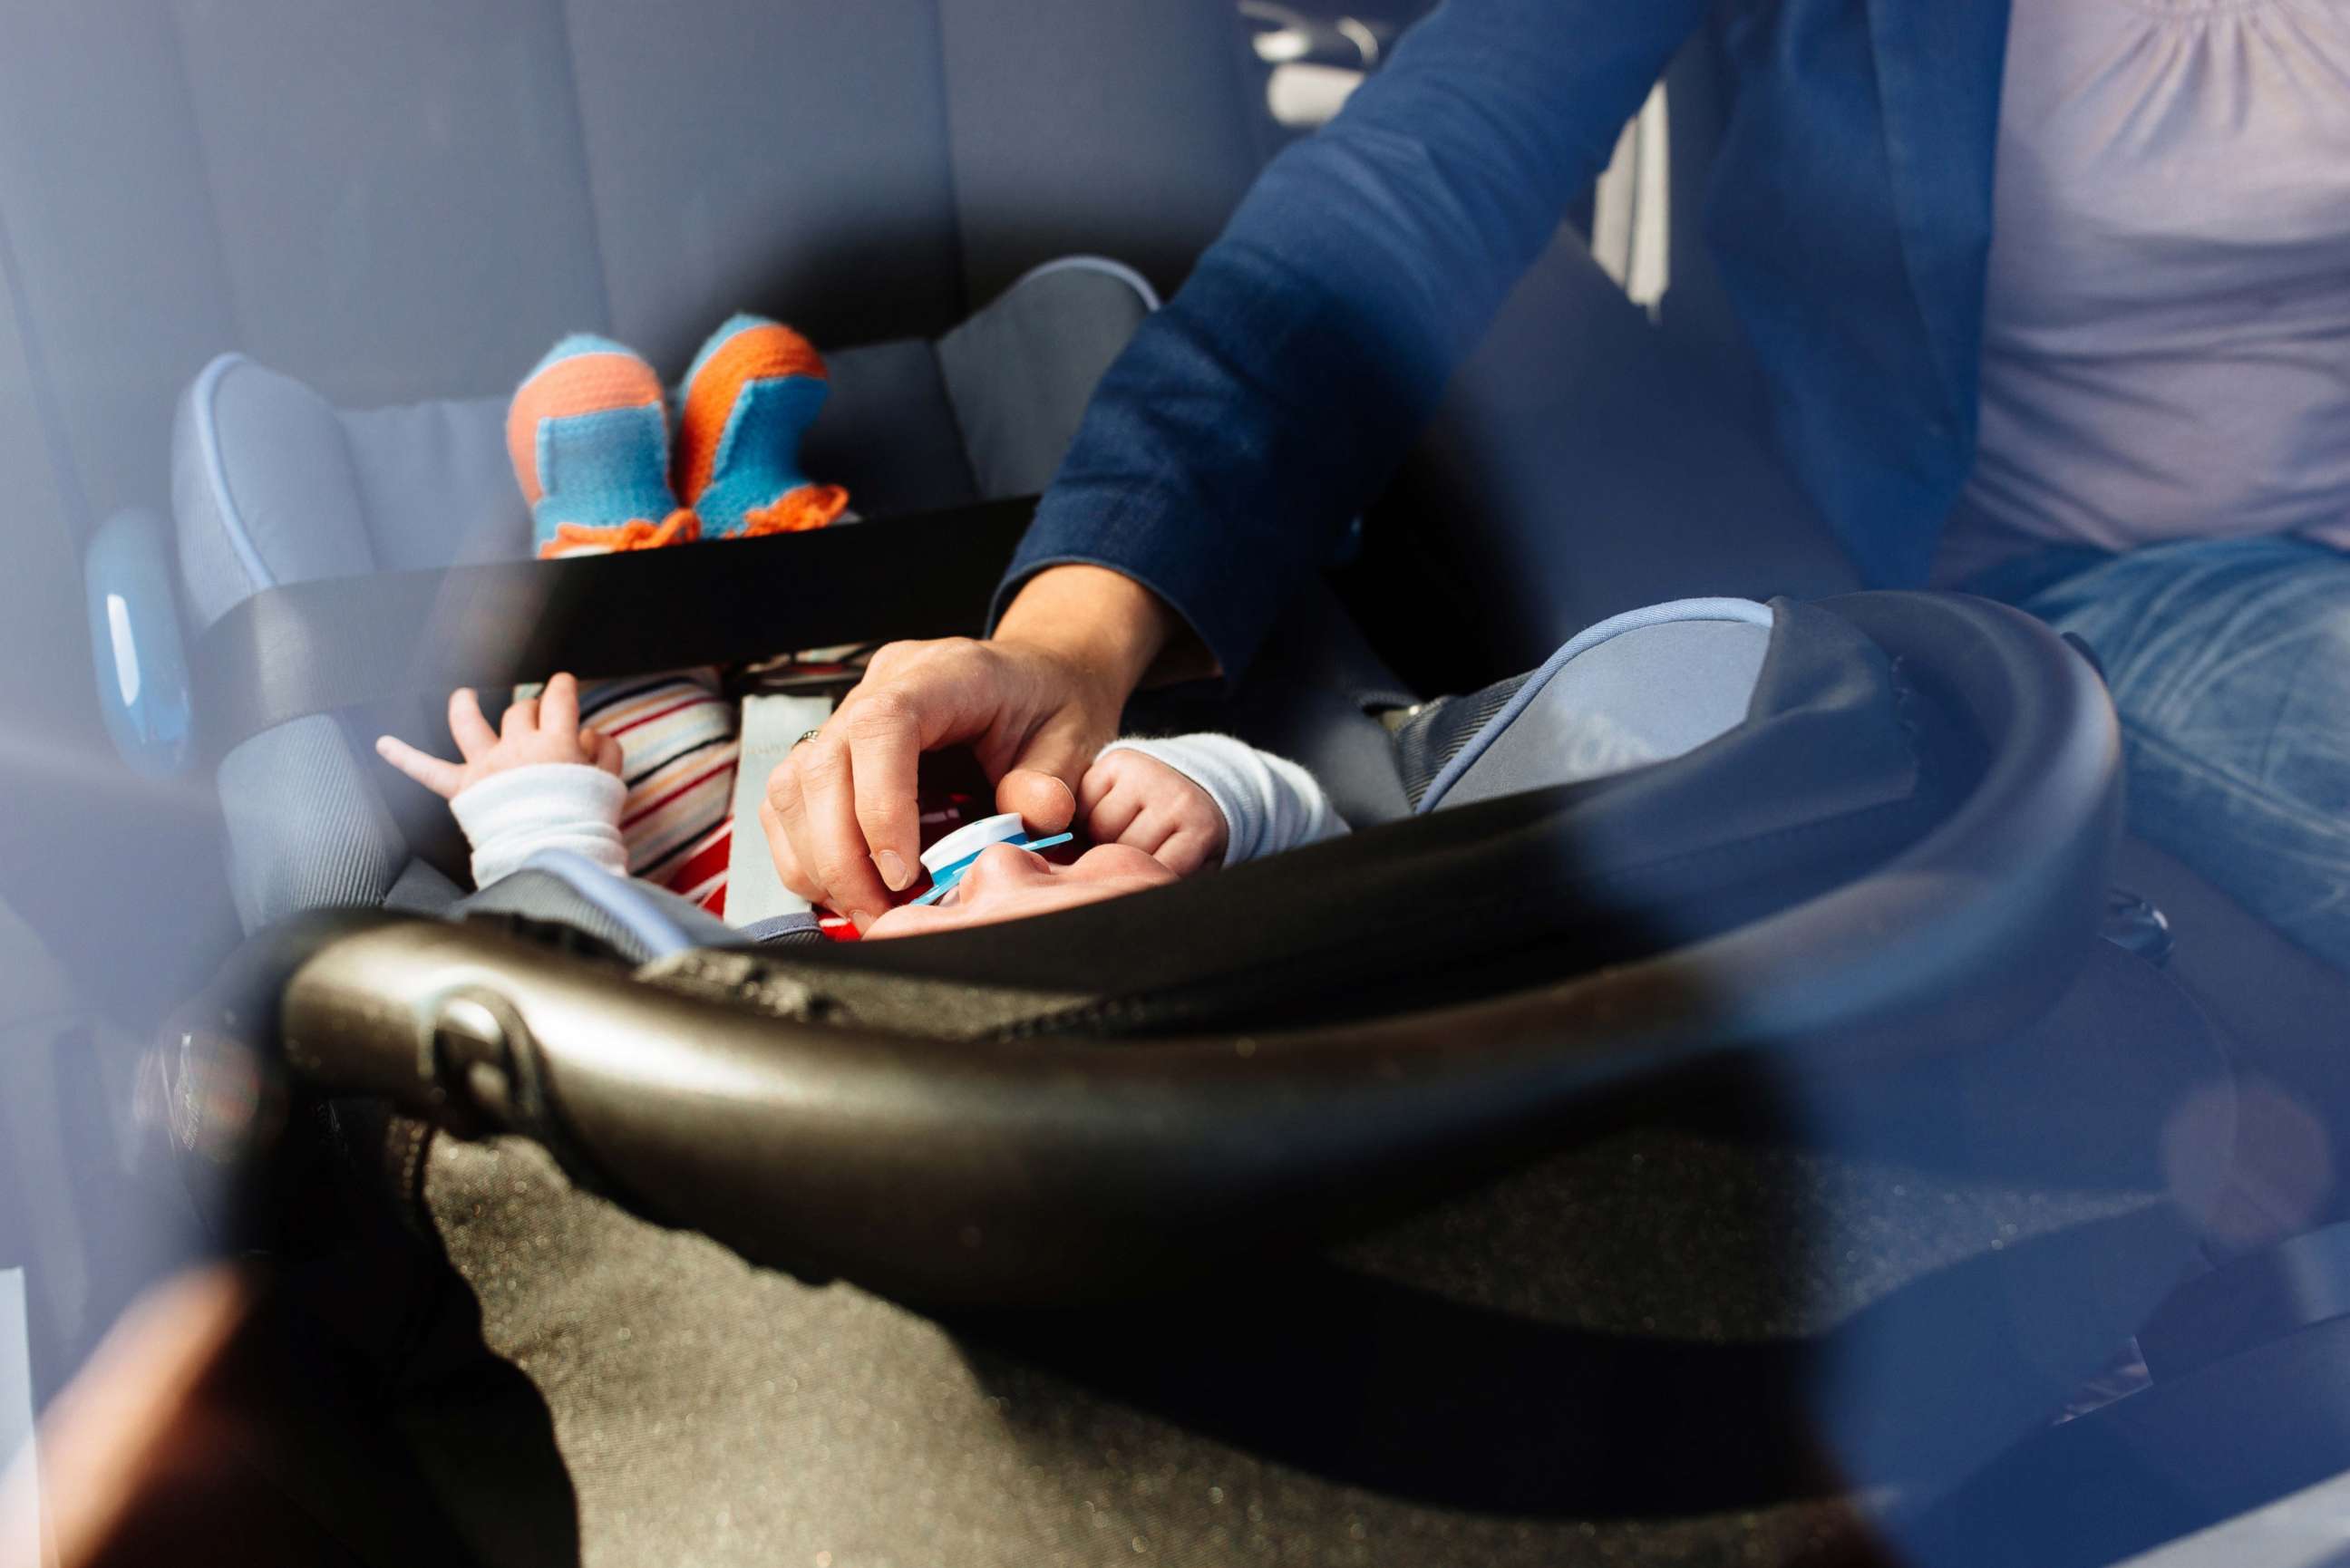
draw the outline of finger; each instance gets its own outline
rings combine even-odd
[[[452,734],[463,758],[470,761],[496,744],[498,736],[483,713],[476,693],[470,688],[461,688],[452,693],[448,707],[448,720]]]
[[[1183,826],[1176,829],[1157,850],[1151,852],[1155,857],[1180,876],[1189,877],[1207,867],[1214,860],[1212,837],[1206,830]]]
[[[822,901],[856,922],[860,929],[890,907],[890,898],[873,861],[857,816],[852,754],[846,742],[828,733],[796,748],[787,761],[795,766],[799,786],[800,807],[796,823],[785,816],[785,827],[803,867],[823,889]]]
[[[502,739],[513,740],[533,732],[538,728],[539,704],[538,698],[526,698],[511,702],[503,716],[499,732]]]
[[[1113,753],[1107,757],[1099,757],[1082,774],[1076,784],[1077,815],[1090,821],[1093,813],[1115,792],[1123,773],[1116,759],[1123,753]]]
[[[420,784],[445,799],[452,798],[462,788],[463,772],[458,765],[432,756],[392,736],[385,735],[376,741],[376,752],[384,761]]]
[[[1163,811],[1144,811],[1120,844],[1129,844],[1153,858],[1168,846],[1168,839],[1172,839],[1179,822]]]
[[[1118,841],[1157,857],[1174,834],[1174,826],[1164,813],[1146,810]]]
[[[620,744],[615,738],[591,729],[581,732],[581,749],[592,757],[593,765],[617,778],[624,778],[624,754]]]
[[[771,772],[759,815],[779,879],[791,892],[813,903],[821,901],[824,891],[808,868],[800,846],[805,814],[795,767],[788,756]]]
[[[859,836],[857,844],[837,846],[842,854],[868,853],[885,889],[895,894],[911,886],[920,875],[919,766],[920,734],[914,715],[895,697],[883,692],[859,703],[837,720],[849,751],[854,815]]]
[[[1074,791],[1058,774],[1033,768],[1016,767],[1004,774],[996,787],[996,808],[1001,812],[1017,812],[1029,832],[1049,834],[1066,829],[1074,821],[1077,799]]]
[[[1088,836],[1097,844],[1124,842],[1124,835],[1132,827],[1143,809],[1143,799],[1139,792],[1111,790],[1085,809],[1085,824]]]
[[[814,903],[819,899],[821,890],[801,871],[797,855],[771,797],[762,801],[758,813],[759,822],[780,882],[795,896]]]
[[[578,688],[575,678],[567,673],[557,673],[549,680],[540,697],[537,711],[537,723],[543,729],[561,733],[577,732],[579,723]]]

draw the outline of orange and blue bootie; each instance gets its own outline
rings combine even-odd
[[[669,481],[670,445],[664,389],[649,362],[622,346],[600,337],[577,333],[558,342],[523,381],[510,404],[506,431],[510,459],[534,519],[535,553],[543,559],[648,548],[691,541],[700,535],[695,514],[678,504]]]
[[[842,486],[812,483],[800,468],[800,441],[829,394],[828,373],[821,356],[805,337],[785,325],[739,313],[719,327],[696,356],[683,383],[672,472],[673,490],[712,536],[737,537],[821,528],[841,516],[849,497]]]

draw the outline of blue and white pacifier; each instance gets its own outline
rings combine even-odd
[[[1068,832],[1034,839],[1027,838],[1023,820],[1017,813],[1003,813],[970,823],[942,837],[920,854],[921,862],[932,879],[932,887],[910,903],[914,906],[929,905],[952,890],[983,850],[1000,844],[1033,851],[1042,851],[1070,841],[1075,835]]]

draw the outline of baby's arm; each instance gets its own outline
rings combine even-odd
[[[491,729],[472,690],[461,689],[451,696],[448,720],[463,760],[456,763],[431,756],[390,736],[380,737],[376,750],[389,763],[446,799],[472,846],[475,886],[484,888],[512,873],[540,849],[570,849],[619,875],[627,875],[627,854],[618,826],[625,793],[619,742],[579,725],[577,685],[571,676],[560,673],[550,680],[540,696],[509,705],[498,732]]]
[[[1080,783],[1079,815],[1097,843],[1124,843],[1144,849],[1183,876],[1211,866],[1230,865],[1342,835],[1348,829],[1317,783],[1305,768],[1225,735],[1204,733],[1158,740],[1120,740],[1105,748]]]

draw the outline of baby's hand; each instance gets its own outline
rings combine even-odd
[[[380,737],[375,749],[386,762],[444,799],[452,799],[470,786],[499,773],[538,763],[588,764],[619,777],[623,761],[618,741],[579,724],[577,683],[570,674],[559,673],[547,681],[540,696],[514,702],[505,711],[500,731],[492,731],[471,688],[455,691],[449,701],[449,726],[463,760],[461,764],[436,758],[389,735]]]
[[[1096,844],[1121,844],[1142,850],[1181,877],[1223,863],[1230,829],[1214,800],[1193,781],[1159,760],[1137,751],[1117,750],[1098,757],[1080,779],[1077,818]]]

